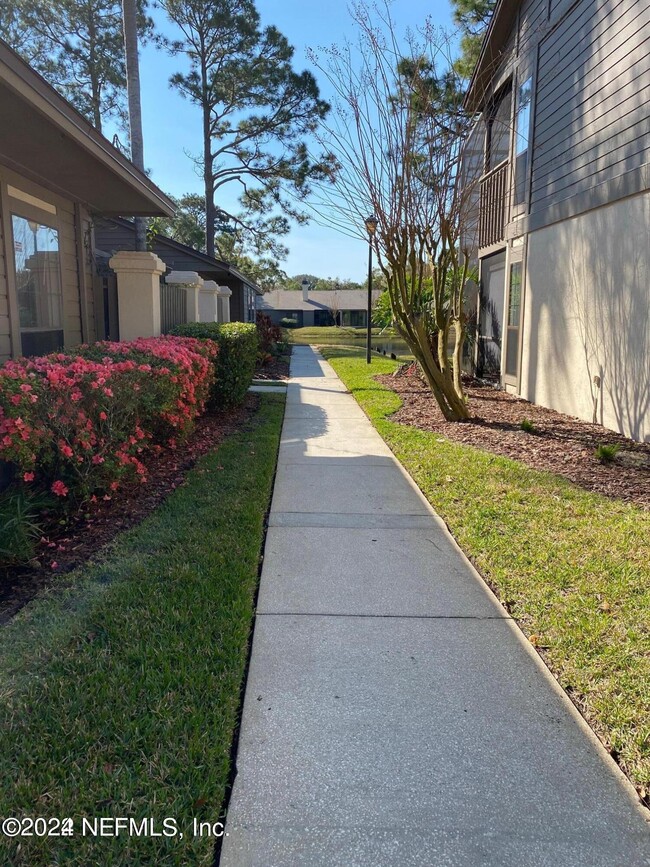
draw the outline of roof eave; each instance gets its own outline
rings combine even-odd
[[[498,0],[483,40],[478,61],[473,71],[463,103],[464,107],[468,112],[477,113],[482,109],[486,93],[496,67],[503,59],[502,50],[509,37],[521,0]]]
[[[176,211],[172,200],[152,182],[144,173],[140,171],[103,136],[41,76],[26,63],[9,45],[0,40],[0,80],[53,124],[112,173],[126,183],[143,198],[143,207],[138,215],[162,215],[172,217]],[[92,208],[95,203],[88,201]]]

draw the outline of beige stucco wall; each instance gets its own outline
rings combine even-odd
[[[523,398],[592,421],[595,376],[602,378],[597,421],[603,425],[642,441],[650,441],[650,193],[646,192],[529,234],[528,242],[520,391]]]

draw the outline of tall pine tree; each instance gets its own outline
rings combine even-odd
[[[179,29],[182,38],[166,43],[170,51],[189,60],[189,71],[175,74],[171,84],[200,109],[202,117],[202,152],[199,160],[203,175],[206,209],[206,250],[212,256],[215,252],[214,234],[224,221],[248,234],[261,236],[270,231],[289,231],[276,220],[278,211],[299,221],[307,220],[299,202],[308,195],[312,181],[325,179],[333,170],[333,162],[327,154],[315,160],[309,155],[307,140],[330,108],[320,97],[316,81],[309,71],[297,72],[292,68],[293,50],[284,36],[274,27],[262,28],[254,0],[160,0],[160,5]],[[223,206],[224,187],[233,185],[239,190],[242,213],[231,213]]]

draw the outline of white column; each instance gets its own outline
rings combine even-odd
[[[150,252],[119,251],[109,259],[109,265],[116,272],[119,315],[119,336],[122,341],[132,340],[138,337],[158,337],[161,332],[160,305],[160,277],[166,269],[165,263],[157,256]]]
[[[218,302],[219,314],[218,321],[222,323],[230,322],[230,299],[232,295],[232,291],[226,286],[218,286]]]
[[[219,322],[219,316],[218,303],[219,287],[215,281],[205,280],[199,292],[199,322]]]
[[[204,282],[197,272],[187,271],[177,271],[175,270],[166,276],[165,281],[168,284],[176,284],[182,286],[186,292],[186,319],[187,323],[200,321],[199,314],[199,293]]]

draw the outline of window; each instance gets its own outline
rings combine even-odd
[[[508,158],[509,152],[511,117],[511,93],[510,84],[504,89],[496,97],[489,115],[488,128],[488,145],[486,170],[491,170]]]
[[[507,376],[516,377],[518,372],[518,355],[521,308],[522,262],[511,263],[510,274],[508,304],[506,348],[505,373]]]
[[[22,352],[26,355],[42,354],[60,348],[63,344],[63,295],[61,278],[58,231],[54,228],[12,213],[12,224],[16,286],[21,334]]]
[[[528,164],[528,157],[532,92],[532,78],[528,77],[518,88],[516,122],[514,184],[514,205],[526,203],[526,184]]]

